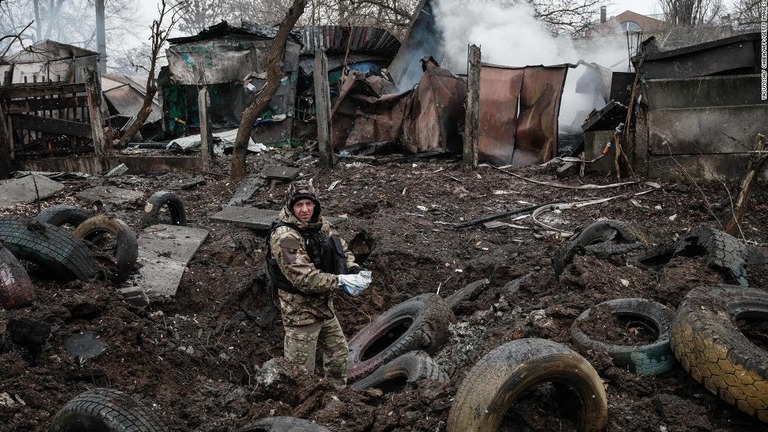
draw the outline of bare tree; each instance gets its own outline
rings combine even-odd
[[[527,0],[529,4],[533,7],[536,17],[545,24],[553,34],[581,34],[591,26],[595,19],[595,12],[600,4],[600,0],[576,0],[572,1],[560,0]]]
[[[723,10],[722,0],[660,0],[660,4],[666,20],[669,24],[680,26],[694,26],[711,25],[717,21]]]
[[[92,0],[8,0],[0,2],[0,34],[16,34],[30,22],[34,25],[22,36],[24,43],[32,43],[47,39],[70,44],[96,51],[96,25],[95,8]],[[106,29],[108,46],[116,46],[112,41],[124,41],[132,36],[132,31],[138,24],[137,3],[131,0],[109,0],[105,6]]]
[[[291,31],[303,13],[308,0],[294,0],[285,17],[281,23],[269,49],[267,56],[268,62],[266,83],[259,91],[254,101],[244,110],[235,140],[230,175],[231,180],[238,181],[244,178],[246,174],[246,165],[247,145],[250,138],[253,122],[264,109],[274,96],[279,86],[282,75],[282,69],[281,64],[286,44]]]
[[[134,120],[120,139],[118,145],[120,147],[125,146],[130,139],[138,132],[152,111],[152,105],[153,99],[157,91],[155,72],[157,64],[157,60],[162,48],[165,44],[172,29],[178,23],[179,19],[183,14],[183,5],[178,4],[172,5],[167,5],[165,0],[160,0],[159,9],[159,15],[158,19],[154,20],[151,26],[152,33],[151,40],[151,50],[150,63],[146,86],[146,91],[142,107],[137,114]],[[170,23],[165,28],[164,23],[165,19],[170,19]]]
[[[170,4],[181,8],[184,12],[181,16],[178,25],[179,30],[185,33],[192,34],[196,34],[226,18],[226,15],[229,5],[227,0],[171,0]]]
[[[764,18],[767,11],[761,11],[760,8],[762,3],[761,0],[738,0],[733,6],[731,17],[731,20],[737,29],[742,30],[751,30],[759,28],[761,22]]]

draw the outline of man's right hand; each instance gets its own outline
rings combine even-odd
[[[364,270],[357,274],[344,274],[338,276],[338,283],[343,292],[351,296],[357,296],[368,288],[372,280],[371,270]]]

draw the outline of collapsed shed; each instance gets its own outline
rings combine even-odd
[[[213,128],[233,128],[238,126],[244,109],[252,102],[256,94],[266,81],[267,52],[276,33],[275,27],[243,22],[239,28],[222,22],[194,36],[169,39],[171,46],[167,51],[169,66],[161,72],[161,80],[166,128],[174,135],[183,135],[196,132],[199,127],[198,89],[203,86],[208,89],[210,97],[209,115]],[[252,136],[255,141],[271,145],[289,145],[298,137],[312,136],[311,130],[295,131],[298,126],[313,124],[315,115],[312,81],[314,66],[314,53],[323,49],[329,58],[329,78],[332,88],[350,69],[358,69],[367,74],[381,75],[399,48],[399,42],[386,30],[368,27],[311,26],[292,33],[283,55],[283,74],[279,89],[267,108],[255,122]]]
[[[633,60],[641,77],[642,95],[635,134],[637,170],[652,177],[673,178],[686,178],[690,176],[704,179],[737,180],[742,177],[757,134],[768,135],[768,100],[761,97],[760,54],[760,33],[749,33],[667,51],[658,50],[652,38],[645,42],[639,55]],[[760,176],[762,180],[768,179],[768,175],[764,169]]]
[[[40,157],[61,157],[77,155],[91,155],[97,159],[104,156],[109,138],[108,110],[102,100],[98,67],[98,53],[46,39],[2,60],[0,68],[4,80],[0,89],[0,152],[4,155],[4,162],[0,162],[0,178],[7,177],[11,160],[18,166],[32,170],[39,169]],[[91,160],[90,166],[100,165],[98,160]],[[70,171],[78,171],[77,166],[72,166]]]

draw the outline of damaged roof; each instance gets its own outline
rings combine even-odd
[[[240,27],[235,27],[231,25],[226,21],[222,21],[203,30],[196,35],[168,39],[169,44],[174,45],[223,38],[230,36],[244,36],[249,38],[268,39],[274,38],[277,32],[277,28],[272,26],[256,24],[245,21],[242,22]],[[299,42],[299,38],[298,33],[292,32],[291,37],[295,42]]]
[[[350,52],[371,54],[389,59],[394,58],[400,48],[400,41],[388,31],[384,29],[373,27],[354,26],[350,27],[336,26],[308,26],[303,29],[301,33],[302,48],[299,54],[304,55],[314,54],[320,48],[324,48],[328,54],[344,54],[348,48]]]
[[[103,95],[119,114],[133,116],[141,110],[146,96],[146,91],[145,84],[141,83],[142,78],[146,82],[146,77],[135,77],[101,74],[101,83]],[[155,95],[152,105],[152,109],[145,123],[151,123],[161,119],[162,108],[159,102],[159,97]]]

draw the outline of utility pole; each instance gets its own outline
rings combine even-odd
[[[99,55],[100,53],[99,60],[98,71],[102,74],[106,73],[107,58],[105,36],[105,5],[104,0],[95,0],[96,12],[96,28],[97,48]]]

